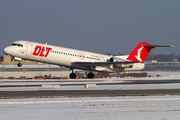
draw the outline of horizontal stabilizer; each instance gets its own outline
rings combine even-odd
[[[171,46],[159,45],[151,45],[143,44],[143,46],[148,47],[154,48],[157,47],[174,47],[176,46]]]

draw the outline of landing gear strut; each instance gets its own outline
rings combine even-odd
[[[20,67],[22,66],[22,63],[18,63],[17,66]]]
[[[75,79],[76,78],[76,74],[74,73],[74,69],[72,69],[72,73],[68,76],[72,79]]]
[[[92,67],[90,67],[89,71],[90,69],[90,71],[87,76],[87,77],[91,79],[94,78],[94,75],[92,71]]]

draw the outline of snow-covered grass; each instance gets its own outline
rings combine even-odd
[[[128,96],[124,97],[85,97],[71,98],[67,97],[51,98],[39,98],[17,99],[0,99],[0,116],[1,120],[21,120],[19,119],[28,120],[39,120],[37,119],[46,120],[60,120],[58,119],[65,120],[93,120],[91,119],[98,120],[131,120],[129,119],[138,120],[179,120],[180,116],[180,96]]]

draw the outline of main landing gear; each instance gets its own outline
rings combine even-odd
[[[75,79],[76,78],[76,74],[74,73],[74,69],[72,69],[72,73],[68,76],[72,79]],[[91,79],[94,78],[94,74],[91,72],[89,72],[87,76],[87,77]]]
[[[87,77],[92,79],[93,77],[94,79],[94,75],[91,71],[90,73],[88,73]]]
[[[74,69],[72,69],[72,73],[68,76],[72,79],[75,79],[76,78],[76,74],[74,73]]]

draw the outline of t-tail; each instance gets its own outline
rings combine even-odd
[[[175,47],[173,46],[156,45],[151,45],[150,43],[144,42],[140,42],[142,43],[139,43],[137,47],[133,50],[127,58],[127,60],[132,61],[139,61],[143,62],[146,58],[151,50],[152,49],[158,47]]]

